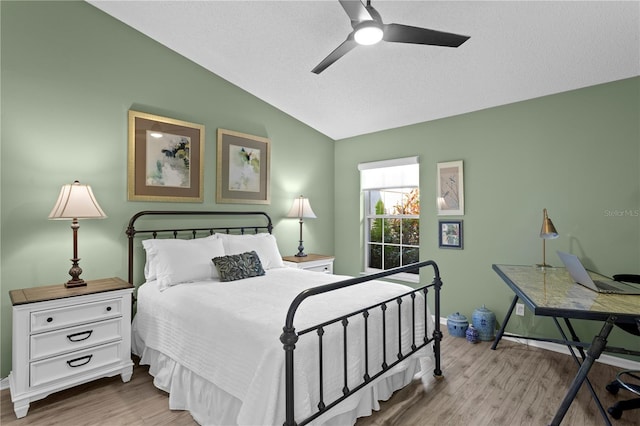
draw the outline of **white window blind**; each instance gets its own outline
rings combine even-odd
[[[360,172],[361,190],[377,189],[398,188],[419,187],[419,171],[418,156],[395,159],[364,163],[360,163],[357,168]]]

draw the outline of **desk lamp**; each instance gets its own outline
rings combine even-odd
[[[551,220],[548,216],[546,207],[543,210],[543,222],[542,227],[540,233],[540,237],[543,243],[543,260],[542,264],[536,265],[542,269],[551,267],[551,265],[546,264],[546,250],[545,243],[547,239],[556,239],[559,235],[556,229]]]
[[[299,240],[298,253],[294,255],[297,257],[303,257],[308,256],[304,252],[302,233],[303,218],[317,218],[310,206],[309,200],[301,195],[301,196],[295,199],[291,208],[286,217],[295,218],[299,218],[300,233]]]
[[[72,287],[87,286],[86,282],[78,276],[83,272],[79,265],[77,238],[77,232],[79,228],[78,219],[102,219],[107,217],[98,204],[89,185],[81,185],[77,180],[72,184],[64,184],[61,190],[57,201],[48,218],[54,220],[72,220],[71,226],[73,233],[73,251],[72,266],[68,273],[72,278],[64,286],[68,288]]]

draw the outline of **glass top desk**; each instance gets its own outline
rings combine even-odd
[[[511,305],[492,346],[495,350],[502,336],[509,336],[504,331],[518,300],[522,301],[535,315],[552,317],[563,339],[541,338],[528,338],[534,340],[540,340],[565,344],[580,367],[573,382],[550,425],[559,425],[570,406],[583,382],[586,382],[606,424],[611,425],[608,417],[587,377],[588,372],[595,361],[604,351],[640,355],[640,352],[607,346],[607,339],[615,323],[624,323],[635,324],[640,317],[640,296],[609,294],[601,294],[574,283],[564,268],[549,268],[541,269],[534,266],[508,265],[495,265],[491,266],[515,294]],[[599,333],[591,343],[581,343],[571,324],[570,319],[579,319],[600,321],[604,323]],[[570,340],[558,320],[563,320],[571,336]],[[589,271],[593,279],[609,279],[601,275]],[[575,356],[574,346],[579,350],[582,362]],[[584,348],[588,348],[585,355]]]

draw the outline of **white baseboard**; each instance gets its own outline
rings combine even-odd
[[[2,378],[0,381],[0,390],[4,390],[9,388],[9,381],[7,376],[6,378]]]
[[[548,342],[526,339],[527,338],[506,337],[505,335],[502,339],[511,341],[529,346],[543,349],[565,354],[570,355],[569,349],[564,345],[557,343]],[[629,369],[640,370],[640,362],[635,361],[606,354],[602,354],[596,361],[623,369]],[[447,319],[445,318],[440,318],[440,324],[446,327]]]
[[[565,346],[561,344],[541,341],[531,340],[523,338],[503,337],[503,339],[527,345],[565,354],[570,355],[569,349]],[[635,361],[606,354],[602,354],[596,361],[605,364],[614,366],[623,369],[629,369],[640,370],[640,362]]]

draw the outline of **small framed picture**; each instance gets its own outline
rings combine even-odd
[[[265,138],[222,129],[218,129],[217,138],[217,179],[216,202],[221,203],[252,204],[270,204],[270,140]]]
[[[463,220],[439,220],[439,248],[463,249]]]
[[[437,201],[438,215],[443,216],[460,216],[464,215],[464,190],[463,167],[463,160],[447,162],[437,163]]]
[[[130,110],[128,114],[129,128],[128,153],[128,200],[137,201],[193,202],[203,202],[203,170],[205,130],[203,125],[188,122]]]

